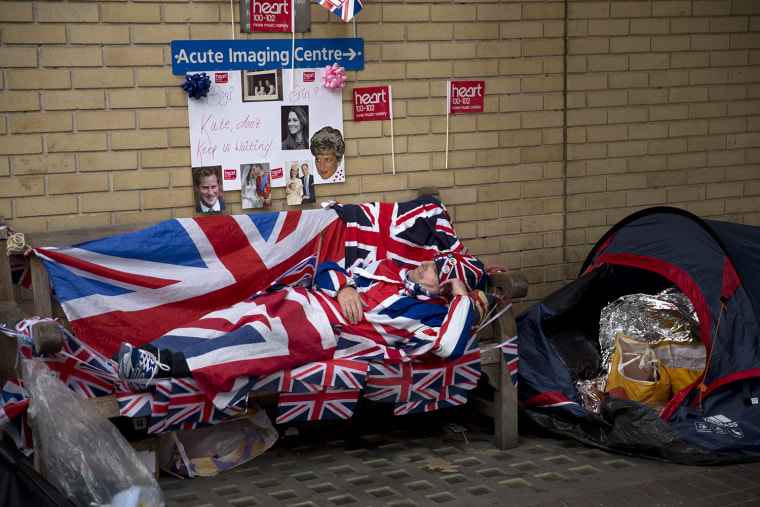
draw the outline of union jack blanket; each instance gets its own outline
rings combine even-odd
[[[338,345],[330,323],[308,313],[307,307],[317,304],[327,311],[340,312],[332,297],[305,289],[312,286],[317,264],[328,260],[343,266],[383,259],[415,264],[428,257],[431,251],[467,252],[457,237],[445,206],[428,196],[404,203],[374,203],[359,205],[334,205],[331,209],[168,220],[145,230],[67,247],[34,249],[48,270],[54,289],[75,333],[64,333],[65,345],[62,353],[40,357],[72,388],[88,397],[115,394],[122,415],[132,417],[150,416],[149,433],[203,427],[243,412],[251,389],[280,391],[278,422],[350,417],[361,391],[369,398],[395,403],[397,415],[462,404],[480,376],[480,352],[473,338],[460,359],[447,360],[422,354],[401,358],[365,341]],[[204,374],[189,378],[160,380],[152,391],[133,391],[116,375],[116,365],[110,358],[123,340],[136,345],[159,341],[172,342],[172,337],[203,342],[197,361],[203,362]],[[17,423],[28,401],[18,380],[4,388],[0,423]],[[237,375],[234,369],[236,351],[242,346],[258,346],[262,352],[258,360],[267,367],[260,375]],[[301,318],[279,319],[275,308],[283,305],[301,308]],[[260,330],[280,326],[288,338],[269,341]],[[265,317],[253,323],[244,307],[260,306]],[[29,346],[21,346],[22,354],[32,357]],[[210,333],[219,339],[200,339]]]

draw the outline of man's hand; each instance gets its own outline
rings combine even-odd
[[[368,307],[354,287],[348,286],[344,286],[339,291],[336,298],[340,305],[343,316],[348,320],[350,324],[354,325],[360,322],[363,318],[363,309]]]
[[[458,296],[468,296],[467,288],[461,280],[456,278],[452,278],[445,281],[440,284],[440,289],[441,295],[453,297]]]

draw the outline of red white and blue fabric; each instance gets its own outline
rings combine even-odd
[[[31,276],[30,263],[28,258],[22,255],[11,255],[9,257],[11,273],[11,279],[12,283],[28,289],[31,288]]]
[[[348,389],[337,387],[324,387],[318,391],[307,393],[280,393],[276,423],[280,424],[288,422],[301,421],[348,419],[353,415],[360,393],[360,389]]]
[[[406,402],[411,399],[412,379],[412,362],[397,363],[393,364],[377,362],[371,361],[365,388],[364,397],[373,401],[388,402]]]
[[[468,343],[470,305],[464,297],[449,306],[405,296],[404,272],[395,266],[401,262],[415,264],[440,251],[466,251],[457,238],[446,209],[430,197],[404,203],[336,206],[332,209],[171,220],[139,232],[62,248],[39,248],[34,250],[48,268],[54,290],[77,334],[64,333],[64,351],[61,355],[41,356],[74,389],[89,397],[115,393],[122,416],[150,416],[151,433],[213,424],[245,409],[246,394],[252,389],[270,389],[303,397],[283,397],[281,421],[350,416],[364,380],[367,396],[397,403],[398,414],[460,404],[472,382],[441,373],[433,391],[429,384],[423,390],[431,399],[411,401],[409,394],[412,389],[412,365],[440,345],[440,334],[450,333],[463,343]],[[122,340],[138,345],[158,340],[170,347],[197,349],[188,357],[199,378],[161,380],[153,391],[135,393],[117,376],[116,365],[109,359]],[[336,261],[329,271],[334,289],[351,280],[361,293],[378,297],[366,323],[351,327],[329,293],[301,288],[310,285],[316,263],[326,260]],[[250,340],[261,350],[243,361],[237,353],[248,345],[227,337],[233,348],[206,346],[227,333]],[[0,413],[17,415],[11,423],[16,424],[26,401],[10,388]],[[356,265],[356,272],[343,269],[346,257],[353,264],[360,252],[374,260],[383,255],[399,262]],[[399,367],[409,383],[393,387],[376,372]],[[475,367],[466,352],[461,369],[474,378]],[[282,313],[297,308],[299,319],[281,319]],[[353,239],[344,251],[344,235]],[[30,347],[21,348],[31,357]]]
[[[263,375],[259,377],[255,377],[252,386],[252,390],[264,391],[287,392],[296,392],[300,393],[313,392],[319,390],[320,386],[314,385],[303,381],[301,377],[301,371],[310,371],[311,363],[297,367],[284,369],[267,375]]]
[[[30,399],[21,381],[17,379],[9,379],[3,388],[0,397],[2,404],[0,407],[0,429],[8,435],[14,442],[19,450],[28,457],[33,451],[33,442],[32,433],[28,424],[28,419],[27,410],[30,403]]]
[[[191,218],[165,221],[142,231],[105,238],[69,247],[34,248],[34,252],[42,259],[50,276],[57,296],[77,336],[109,358],[117,351],[121,342],[125,341],[137,346],[151,342],[168,332],[200,318],[210,311],[219,310],[244,300],[269,287],[282,277],[292,275],[294,268],[309,258],[322,254],[334,260],[344,228],[336,213],[330,210],[306,210],[290,212]],[[305,271],[298,271],[296,278],[301,281]]]
[[[335,205],[333,208],[347,224],[345,235],[345,266],[352,266],[358,259],[367,264],[377,260],[392,259],[401,264],[417,264],[432,257],[436,253],[448,251],[467,254],[467,249],[458,239],[450,216],[444,206],[434,198],[426,195],[410,201],[395,203],[383,203],[379,202],[356,205]]]
[[[446,305],[444,298],[435,298],[428,301],[421,301],[406,294],[406,284],[402,271],[392,259],[373,262],[368,265],[356,264],[347,271],[341,269],[336,263],[326,262],[319,266],[315,280],[320,289],[332,297],[336,296],[341,287],[340,283],[348,278],[352,279],[360,296],[367,306],[364,310],[364,318],[354,326],[343,319],[341,333],[362,336],[385,348],[384,360],[407,361],[428,352],[444,357],[455,359],[463,354],[471,333],[474,310],[473,302],[467,297],[455,297]],[[335,357],[342,357],[341,350],[337,349]]]
[[[349,22],[363,7],[362,0],[315,0],[321,5],[341,18],[345,22]]]
[[[518,366],[519,362],[518,345],[518,337],[516,335],[500,345],[505,361],[508,367],[511,379],[516,390],[518,387]]]
[[[219,409],[226,407],[240,396],[240,385],[249,386],[244,378],[264,375],[317,360],[332,359],[336,346],[336,340],[330,318],[337,310],[337,303],[333,298],[309,289],[285,287],[279,290],[264,293],[230,307],[212,312],[200,319],[169,332],[151,343],[159,349],[183,353],[194,379]]]
[[[450,252],[444,252],[433,256],[440,282],[455,278],[461,280],[466,286],[468,291],[477,290],[482,289],[485,283],[485,268],[482,262],[472,256],[465,254]]]
[[[456,387],[463,391],[476,388],[480,373],[480,353],[476,340],[472,339],[468,344],[467,352],[460,358],[455,360],[441,360],[440,358],[428,356],[415,361],[396,364],[387,364],[371,362],[364,394],[366,398],[376,401],[399,403],[403,404],[414,401],[440,401],[452,397],[450,387]]]
[[[426,360],[412,363],[412,378],[411,395],[407,401],[417,401],[421,400],[434,401],[444,400],[451,397],[451,387],[458,387],[465,391],[475,388],[481,373],[480,351],[475,340],[471,340],[466,353],[458,359],[449,361],[443,361],[438,358],[427,358]]]
[[[223,410],[218,410],[193,379],[179,378],[159,381],[156,385],[151,418],[148,432],[152,434],[186,429],[201,428],[240,414],[245,411],[245,404],[241,404],[227,407]]]
[[[304,384],[315,387],[312,391],[318,390],[322,387],[338,387],[348,389],[360,389],[364,387],[369,366],[368,362],[359,360],[345,359],[331,359],[323,361],[313,362],[302,366],[297,369],[299,378]]]
[[[467,400],[467,390],[454,386],[450,386],[448,395],[445,399],[430,401],[420,400],[403,403],[397,403],[394,408],[394,415],[402,415],[414,413],[422,413],[440,409],[464,405]]]

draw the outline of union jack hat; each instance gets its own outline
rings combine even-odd
[[[483,263],[470,255],[450,252],[445,252],[434,255],[433,260],[435,261],[440,283],[452,278],[456,278],[462,280],[470,291],[477,289],[481,289],[485,281],[485,268]]]

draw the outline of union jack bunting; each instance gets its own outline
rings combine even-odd
[[[360,389],[364,386],[369,366],[368,362],[346,359],[332,359],[324,361],[313,362],[296,369],[299,377],[303,383],[318,387],[324,386],[337,387],[349,389]]]
[[[442,400],[451,397],[450,387],[456,387],[462,390],[467,390],[475,388],[480,377],[480,352],[476,340],[471,339],[468,345],[468,351],[461,357],[455,360],[442,361],[438,358],[412,362],[412,383],[410,395],[408,401],[427,401]]]
[[[115,395],[121,416],[133,418],[152,416],[154,394],[149,391],[129,391],[121,392],[117,391]]]
[[[337,205],[333,207],[347,224],[345,235],[345,266],[351,266],[360,258],[366,264],[377,260],[392,259],[401,264],[417,264],[429,258],[436,252],[450,251],[467,254],[467,250],[461,243],[456,234],[450,217],[444,206],[431,196],[422,196],[412,201],[397,203],[375,203],[356,205]]]
[[[31,276],[30,263],[27,257],[20,255],[11,255],[9,257],[12,283],[28,289],[31,288]]]
[[[26,411],[30,403],[30,399],[20,380],[16,379],[9,379],[0,393],[0,397],[2,402],[0,406],[0,428],[11,437],[19,450],[27,456],[31,454],[33,450],[33,440],[31,432],[27,422],[27,415]]]
[[[313,385],[302,381],[300,374],[301,367],[297,367],[277,371],[268,375],[264,375],[257,377],[252,389],[263,391],[291,392],[302,393],[314,392],[319,390],[319,386]]]
[[[441,400],[431,401],[425,401],[421,400],[395,404],[394,415],[403,415],[407,414],[429,412],[435,410],[463,405],[467,402],[467,390],[455,387],[450,385],[450,390],[449,397]]]
[[[373,361],[369,363],[369,370],[364,393],[364,397],[375,401],[390,402],[405,402],[409,401],[411,397],[412,381],[412,366],[410,362],[406,362],[394,364],[381,363]]]
[[[352,416],[360,393],[360,389],[346,389],[335,387],[326,387],[319,391],[311,393],[284,393],[279,396],[278,409],[276,423],[278,424],[295,421],[303,421],[347,419]]]
[[[315,0],[321,5],[340,17],[344,22],[348,22],[363,8],[363,4],[362,0]]]
[[[218,410],[211,401],[192,379],[185,379],[176,378],[159,381],[156,385],[152,415],[148,431],[151,434],[172,431],[205,427],[245,411],[245,406],[238,405],[228,407],[224,410]]]
[[[111,395],[115,390],[115,385],[121,382],[114,362],[104,357],[71,334],[61,326],[63,336],[61,352],[40,356],[40,360],[44,361],[50,369],[54,373],[70,388],[89,398]]]
[[[343,359],[332,359],[323,361],[308,363],[300,366],[278,371],[271,374],[259,377],[253,385],[254,390],[303,393],[320,391],[325,386],[339,387],[351,389],[359,389],[363,388],[369,365],[366,361],[362,361]]]
[[[305,260],[318,255],[321,244],[333,245],[342,234],[343,224],[332,210],[306,210],[277,213],[205,217],[169,220],[141,231],[100,239],[69,247],[34,248],[34,253],[42,259],[47,269],[57,296],[77,336],[108,357],[114,354],[123,340],[138,345],[149,343],[171,330],[198,319],[208,312],[224,308],[250,297],[292,271]],[[301,281],[312,264],[308,264],[297,275]]]
[[[509,370],[512,381],[516,390],[518,387],[518,365],[519,361],[518,346],[518,337],[514,336],[500,345],[504,358]]]

